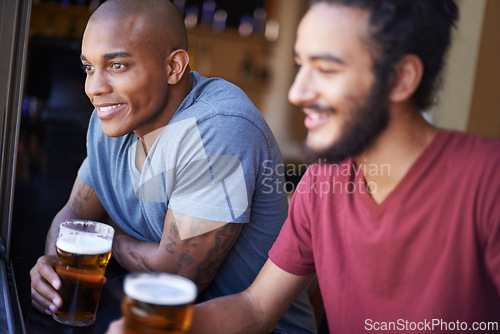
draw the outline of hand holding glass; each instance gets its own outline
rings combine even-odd
[[[62,305],[57,312],[53,314],[53,318],[60,323],[73,326],[86,326],[94,323],[98,304],[104,279],[104,274],[111,255],[111,252],[114,230],[111,226],[99,222],[74,220],[61,223],[56,244],[57,257],[58,263],[55,269],[61,280],[61,286],[59,290],[62,300]]]

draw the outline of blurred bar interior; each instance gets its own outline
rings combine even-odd
[[[102,0],[33,0],[28,40],[28,48],[17,155],[13,216],[12,221],[11,260],[15,270],[21,305],[25,313],[30,306],[29,270],[44,250],[45,236],[53,216],[65,203],[80,164],[85,156],[85,139],[87,123],[93,109],[84,92],[85,76],[80,66],[80,41],[88,18]],[[283,154],[286,169],[294,169],[287,176],[294,184],[305,170],[302,152],[302,144],[306,134],[301,112],[287,101],[287,93],[296,72],[292,54],[296,26],[308,5],[309,0],[172,0],[184,17],[188,28],[191,68],[208,77],[214,76],[221,77],[241,87],[259,109],[275,134]],[[500,0],[458,0],[462,14],[446,74],[438,112],[432,114],[431,121],[442,127],[459,129],[500,139],[500,96],[498,92],[500,76],[500,47],[497,37],[500,26]]]

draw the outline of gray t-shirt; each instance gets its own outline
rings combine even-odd
[[[239,88],[221,79],[201,77],[197,72],[191,72],[194,81],[192,90],[182,103],[167,126],[160,132],[148,155],[141,171],[137,169],[135,161],[138,138],[134,133],[115,138],[108,137],[103,133],[101,123],[95,112],[91,118],[87,138],[87,156],[78,173],[83,182],[92,186],[111,218],[127,233],[138,240],[160,242],[165,216],[168,208],[177,213],[205,220],[239,223],[245,223],[239,237],[218,271],[213,282],[199,297],[200,301],[240,292],[251,284],[266,260],[268,252],[278,234],[287,215],[287,201],[284,187],[282,158],[277,144],[265,120],[248,98]],[[283,318],[277,328],[290,333],[311,333],[315,332],[314,315],[304,292]]]

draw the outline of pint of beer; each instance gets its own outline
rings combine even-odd
[[[130,334],[151,334],[170,333],[181,334],[186,332],[189,328],[191,324],[193,312],[192,304],[196,298],[197,292],[196,285],[188,279],[181,276],[164,273],[133,273],[127,275],[124,282],[124,289],[125,295],[121,305],[121,310],[125,320],[125,333]]]
[[[53,314],[53,318],[60,323],[73,326],[86,326],[94,323],[102,286],[104,282],[104,273],[110,257],[114,231],[111,226],[97,222],[73,220],[75,221],[66,221],[61,224],[56,244],[57,257],[58,263],[55,269],[61,280],[61,286],[59,290],[63,303],[57,312]]]

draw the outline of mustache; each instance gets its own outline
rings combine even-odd
[[[319,112],[324,112],[333,113],[336,111],[332,108],[327,106],[323,106],[316,104],[303,104],[299,106],[304,110],[306,109],[311,110],[313,110]]]

